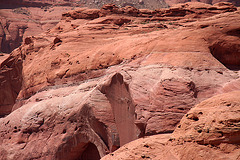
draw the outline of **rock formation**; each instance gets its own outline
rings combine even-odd
[[[240,91],[231,92],[219,95],[206,100],[192,108],[183,118],[176,129],[173,134],[162,134],[139,139],[125,145],[116,151],[102,158],[103,160],[122,159],[151,159],[155,160],[162,159],[194,159],[198,160],[209,159],[220,159],[237,160],[240,156],[240,148],[239,143],[240,127],[239,122],[240,116],[239,112],[240,104]]]
[[[204,159],[211,154],[220,159],[226,157],[227,150],[221,151],[214,148],[220,146],[224,148],[233,147],[229,152],[230,158],[236,158],[239,150],[238,145],[238,129],[228,129],[224,119],[232,111],[237,113],[239,109],[239,90],[239,76],[239,23],[240,15],[238,9],[230,3],[218,3],[214,5],[193,2],[179,5],[173,8],[153,10],[139,9],[129,6],[120,8],[112,4],[105,5],[100,9],[91,9],[83,8],[67,12],[62,15],[62,20],[52,29],[37,36],[29,36],[24,39],[23,44],[12,52],[9,57],[2,62],[0,67],[0,113],[1,117],[0,140],[0,159],[98,159],[131,141],[144,136],[174,132],[172,142],[168,142],[168,135],[159,139],[165,139],[165,142],[155,142],[164,144],[155,153],[163,152],[164,156],[171,156],[180,159],[194,159],[197,154],[192,154],[195,148],[200,151]],[[222,134],[218,134],[207,122],[212,119],[206,117],[216,112],[211,108],[217,108],[221,109],[223,123],[221,126]],[[195,128],[206,122],[206,127],[210,127],[211,132],[207,133],[203,125],[201,134]],[[238,121],[234,119],[230,122],[237,127]],[[197,112],[202,112],[201,117],[194,116]],[[193,141],[189,140],[190,135],[194,136]],[[211,148],[202,145],[215,145]],[[218,142],[212,144],[211,139]],[[151,149],[147,144],[144,148]],[[144,154],[142,158],[150,156]],[[207,99],[216,95],[216,98]],[[196,108],[190,109],[196,104]],[[211,111],[207,113],[209,106]],[[181,143],[181,139],[187,143]],[[121,153],[121,149],[115,153]],[[233,109],[228,111],[227,107]],[[219,121],[215,120],[214,125]],[[227,101],[226,105],[222,101]]]
[[[140,9],[141,8],[156,9],[161,8],[168,7],[168,5],[172,5],[180,3],[189,2],[185,0],[181,1],[174,0],[176,1],[170,0],[166,1],[162,0],[143,0],[119,1],[107,0],[109,1],[101,0],[85,0],[83,1],[71,0],[23,0],[13,1],[15,0],[2,0],[0,3],[0,52],[9,53],[22,44],[23,40],[28,36],[34,36],[39,34],[50,29],[56,25],[60,21],[62,12],[68,10],[75,9],[79,7],[99,8],[103,5],[109,3],[115,3],[116,5],[121,7],[132,6]],[[211,1],[199,1],[205,3],[214,4],[218,2],[232,2],[234,5],[239,6],[239,1],[219,0]]]
[[[167,5],[164,1],[154,0],[149,0],[144,3],[139,3],[138,0],[133,1],[130,3],[123,1],[93,1],[89,0],[85,1],[69,0],[23,0],[14,1],[16,0],[1,0],[0,5],[0,52],[8,53],[12,52],[15,48],[19,47],[27,36],[34,36],[46,31],[52,28],[60,21],[62,13],[72,9],[76,9],[80,7],[100,8],[103,4],[110,3],[116,3],[120,6],[124,6],[131,5],[140,8],[151,8],[153,9],[158,8],[167,7]]]
[[[50,7],[46,6],[46,7],[39,8],[35,7],[24,7],[9,9],[1,9],[0,12],[0,52],[8,53],[12,52],[15,48],[19,47],[27,36],[34,36],[39,34],[52,28],[53,27],[60,21],[62,12],[66,11],[71,9],[72,7],[63,7],[56,6],[54,7],[50,6]]]
[[[164,7],[168,7],[168,6],[165,1],[166,0],[129,0],[125,1],[119,0],[116,1],[112,0],[86,0],[82,1],[76,0],[18,0],[17,2],[13,0],[2,0],[0,3],[0,8],[5,8],[24,7],[28,6],[29,7],[34,7],[53,6],[67,6],[80,7],[99,8],[103,5],[111,3],[114,3],[119,6],[122,7],[129,6],[127,5],[133,6],[139,8],[149,8],[154,9]]]
[[[192,2],[200,2],[209,4],[213,4],[221,2],[228,2],[232,3],[237,6],[239,6],[240,4],[240,2],[237,0],[165,0],[166,3],[171,6],[175,4],[181,3]]]

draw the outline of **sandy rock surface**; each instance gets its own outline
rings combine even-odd
[[[148,12],[145,8],[151,9],[166,8],[170,5],[171,6],[181,3],[187,2],[189,1],[173,1],[169,0],[165,2],[164,0],[143,0],[121,1],[117,1],[109,0],[111,1],[99,0],[94,1],[88,0],[83,1],[71,0],[56,0],[52,1],[48,0],[17,0],[19,1],[11,0],[2,0],[0,3],[0,52],[11,53],[15,48],[19,47],[27,36],[34,36],[39,34],[50,29],[56,25],[60,21],[62,13],[68,10],[74,10],[81,7],[100,8],[104,5],[110,3],[115,3],[118,7],[122,7],[129,8],[126,6],[132,6],[140,9],[141,8],[144,15],[152,14],[153,10]],[[239,2],[237,1],[217,0],[219,1],[199,1],[204,3],[213,4],[220,2],[232,2],[234,5],[239,6]],[[183,11],[177,10],[178,14],[184,14]],[[155,27],[157,26],[162,27],[158,25],[144,26],[147,27]],[[222,9],[227,6],[221,5]],[[121,23],[122,20],[117,23]]]
[[[209,159],[213,160],[216,159],[221,159],[238,160],[240,156],[239,135],[240,127],[239,122],[240,94],[239,90],[227,93],[218,95],[206,100],[192,108],[183,118],[176,129],[172,134],[162,134],[141,138],[125,145],[116,151],[102,158],[104,160],[120,159],[124,160],[143,159],[152,159],[156,160],[163,159],[175,160],[186,159],[194,159],[198,160]]]
[[[201,154],[204,160],[208,155],[212,158],[223,159],[227,157],[224,151],[204,145],[224,146],[229,142],[233,149],[228,152],[230,158],[237,159],[238,155],[238,129],[230,128],[224,118],[232,112],[237,113],[239,109],[239,76],[239,56],[240,52],[239,26],[240,14],[236,7],[229,3],[220,3],[213,5],[198,3],[186,3],[169,9],[149,10],[140,10],[130,6],[120,8],[115,5],[109,4],[104,6],[100,9],[91,9],[83,8],[66,12],[62,15],[62,19],[54,28],[36,36],[29,36],[24,39],[23,44],[12,52],[0,65],[0,113],[1,117],[0,140],[1,145],[0,152],[0,159],[65,159],[90,158],[99,159],[129,142],[138,138],[151,135],[174,132],[173,142],[166,141],[167,136],[156,138],[165,141],[158,147],[153,145],[160,150],[155,150],[153,155],[162,151],[163,155],[152,157],[158,159],[172,157],[176,159],[194,159]],[[214,125],[219,121],[224,121],[220,126],[221,134],[210,124],[206,126],[212,131],[208,133],[202,130],[201,135],[195,128],[212,119],[206,117],[195,122],[195,108],[191,109],[194,105],[203,107],[198,107],[203,117],[217,113],[212,108],[220,107],[219,112],[223,114],[221,120],[215,120]],[[232,110],[221,106],[223,100],[229,102]],[[188,143],[181,144],[179,136]],[[138,155],[142,158],[146,158],[151,155]],[[233,119],[233,125],[238,125],[238,121]],[[192,154],[195,150],[199,151],[199,155]],[[175,129],[180,121],[182,127]],[[149,137],[152,144],[156,142]],[[216,95],[217,98],[207,99]],[[205,113],[210,108],[212,112]],[[189,140],[190,135],[195,139]],[[130,150],[127,154],[133,154]],[[186,116],[187,111],[190,117]]]
[[[166,7],[168,6],[164,0],[138,0],[124,1],[118,0],[120,1],[108,0],[99,0],[95,1],[87,0],[83,1],[75,0],[20,0],[16,1],[12,0],[2,0],[0,3],[1,7],[0,8],[5,7],[12,7],[25,6],[29,6],[33,7],[33,6],[37,7],[53,5],[56,6],[77,6],[95,8],[99,8],[103,5],[110,3],[114,3],[120,6],[120,7],[124,7],[128,5],[133,6],[139,8],[152,8],[150,9]]]
[[[213,4],[221,2],[230,2],[237,6],[239,6],[240,4],[240,2],[237,0],[165,0],[166,3],[171,6],[179,3],[194,2],[200,2],[209,4]]]
[[[24,44],[24,39],[28,36],[34,36],[39,34],[52,28],[60,21],[62,13],[72,9],[72,7],[68,6],[48,6],[46,7],[24,7],[8,8],[0,9],[0,52],[8,53],[12,52],[15,48],[19,47],[23,42]]]

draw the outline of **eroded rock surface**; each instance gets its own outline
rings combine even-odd
[[[34,7],[25,7],[7,8],[0,9],[0,52],[9,53],[11,53],[14,49],[18,47],[22,44],[24,43],[24,39],[29,36],[34,36],[46,31],[52,28],[60,21],[62,12],[67,11],[72,9],[73,8],[69,6],[63,7],[65,6],[58,7],[60,6],[50,6],[48,7],[44,7],[40,8]],[[1,3],[0,6],[2,6]]]
[[[134,106],[131,101],[131,97],[128,87],[119,73],[106,78],[110,80],[98,84],[97,79],[90,82],[75,86],[71,86],[57,89],[50,89],[37,94],[33,96],[20,108],[5,118],[1,120],[1,144],[9,143],[1,146],[1,159],[27,159],[36,158],[65,159],[77,159],[91,156],[98,159],[106,154],[110,151],[116,150],[119,146],[127,143],[137,138],[137,130],[134,121]],[[14,148],[19,151],[10,153],[9,151]],[[41,149],[35,147],[41,145]]]
[[[27,36],[34,36],[39,34],[50,29],[56,25],[61,19],[61,15],[64,11],[73,9],[74,10],[80,7],[101,8],[102,5],[110,3],[114,3],[119,7],[125,7],[117,13],[125,12],[132,12],[137,15],[138,10],[132,11],[132,7],[141,8],[142,12],[145,16],[152,15],[154,11],[147,10],[142,8],[154,9],[163,8],[169,6],[162,0],[134,0],[130,2],[124,1],[93,1],[84,1],[82,2],[74,0],[67,0],[69,1],[62,0],[52,1],[46,0],[42,1],[36,0],[31,1],[27,0],[16,1],[8,0],[2,0],[0,3],[0,52],[9,53],[22,44],[24,40]],[[177,9],[176,8],[165,14],[167,15],[171,15],[175,14],[175,16],[180,15],[186,15],[187,10]],[[220,3],[221,9],[226,10],[226,8],[229,8],[229,3],[225,2],[226,3]],[[109,10],[110,9],[115,10],[111,6],[105,5],[105,9]],[[176,4],[180,2],[166,1],[170,4]],[[239,6],[239,2],[232,1],[232,3]],[[120,25],[125,20],[118,20]],[[214,11],[214,7],[210,7],[209,9]],[[217,1],[212,4],[219,2],[223,1]],[[204,3],[212,3],[204,1]],[[182,3],[186,1],[181,1]],[[80,12],[83,14],[85,12]],[[202,4],[199,6],[203,6]]]
[[[236,160],[240,158],[239,133],[240,125],[239,125],[240,91],[235,91],[215,96],[206,100],[192,108],[183,118],[176,129],[173,134],[161,134],[139,139],[125,145],[116,151],[102,158],[103,160],[120,159],[142,159],[146,158],[153,159],[194,159],[198,160],[209,159],[223,159]]]
[[[239,90],[234,92],[231,92],[216,96],[199,104],[188,112],[181,121],[176,129],[173,134],[176,139],[180,139],[184,141],[195,141],[200,144],[204,144],[219,145],[222,143],[235,144],[239,144],[239,134],[240,130],[239,121],[239,98],[240,94]],[[193,123],[188,123],[191,121]]]
[[[24,39],[24,43],[12,52],[9,57],[1,63],[0,77],[3,81],[0,89],[1,101],[1,129],[1,147],[0,154],[2,159],[39,159],[44,158],[48,159],[85,158],[90,155],[97,159],[133,140],[148,135],[173,132],[184,115],[194,106],[211,97],[220,93],[231,92],[232,96],[239,96],[239,92],[230,91],[239,90],[238,83],[240,75],[238,62],[235,56],[240,54],[238,48],[239,37],[237,33],[240,18],[238,9],[230,3],[220,4],[212,5],[197,3],[186,3],[170,9],[148,10],[137,9],[131,6],[120,8],[112,4],[105,5],[100,9],[90,9],[84,8],[64,13],[61,21],[52,29],[37,36],[29,36]],[[212,148],[211,152],[207,152],[209,148],[199,143],[188,142],[192,148],[184,150],[173,148],[182,157],[188,157],[197,148],[211,154],[218,156],[219,151]],[[233,49],[226,52],[219,52],[225,47]],[[218,44],[217,49],[212,49],[214,44]],[[166,156],[173,153],[165,151]],[[236,156],[232,149],[231,156]],[[224,39],[224,43],[217,42]],[[161,150],[165,150],[164,144]],[[225,141],[220,141],[217,145]],[[12,93],[10,97],[8,93]]]
[[[171,6],[175,4],[181,3],[192,2],[200,2],[209,4],[213,4],[221,2],[230,2],[237,6],[239,6],[240,4],[240,2],[237,0],[165,0],[167,4]]]
[[[21,89],[22,85],[22,61],[21,54],[16,55],[18,56],[10,56],[3,61],[0,66],[1,66],[0,75],[0,88],[1,92],[0,97],[0,117],[7,115],[7,114],[11,113],[12,109],[12,107],[15,103],[17,101],[15,101]]]

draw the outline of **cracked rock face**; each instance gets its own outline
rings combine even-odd
[[[239,56],[238,43],[238,29],[239,11],[231,4],[227,3],[225,8],[199,3],[188,3],[176,8],[152,10],[139,10],[133,7],[125,7],[121,8],[111,4],[103,6],[102,9],[79,9],[64,13],[61,21],[52,29],[37,36],[28,36],[22,45],[13,51],[8,58],[1,63],[0,74],[0,122],[1,126],[0,131],[0,159],[98,159],[126,144],[138,138],[158,134],[165,134],[174,132],[171,145],[164,147],[168,142],[169,134],[159,139],[163,141],[155,153],[163,152],[163,157],[156,155],[156,159],[165,159],[171,155],[177,159],[189,159],[188,155],[192,155],[194,159],[198,155],[193,155],[194,148],[199,152],[203,149],[203,155],[212,157],[217,156],[220,151],[203,145],[213,145],[231,154],[229,158],[234,158],[238,149],[238,131],[227,128],[237,124],[236,120],[225,122],[224,118],[232,111],[238,112],[237,98],[239,94],[239,79],[240,75],[238,59],[233,57]],[[209,105],[211,109],[218,106],[222,113],[220,127],[221,133],[208,126],[212,132],[208,132],[202,124],[214,119],[206,117],[215,114],[214,110],[208,113]],[[219,103],[215,99],[205,100],[220,93],[226,93],[220,96],[220,102],[228,94],[235,98],[227,100],[231,105]],[[197,110],[191,109],[197,104],[207,106]],[[179,121],[185,128],[186,133],[177,128]],[[221,48],[233,48],[227,52],[220,52]],[[143,149],[158,148],[155,144],[152,148],[147,145]],[[144,153],[140,155],[146,158],[150,156]],[[178,138],[190,144],[183,144]],[[217,43],[222,39],[225,43]],[[169,147],[170,153],[165,149]],[[193,141],[188,139],[193,136]],[[217,48],[211,49],[217,44]],[[227,111],[227,105],[231,110]],[[157,138],[153,141],[149,139],[152,144]],[[232,148],[227,151],[228,147]]]

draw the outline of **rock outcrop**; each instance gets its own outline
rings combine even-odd
[[[9,53],[11,53],[14,49],[18,47],[22,44],[24,43],[24,39],[29,36],[34,36],[46,31],[52,28],[60,21],[62,12],[66,11],[71,9],[73,7],[65,6],[67,7],[61,6],[62,7],[56,6],[51,6],[49,7],[44,7],[40,8],[34,7],[22,7],[10,9],[0,9],[0,52]]]
[[[64,1],[66,0],[58,0],[54,1],[46,0],[43,1],[39,0],[24,0],[18,1],[6,0],[2,0],[0,3],[0,52],[9,53],[22,44],[24,39],[28,36],[34,36],[46,31],[52,28],[58,23],[61,18],[61,13],[67,10],[74,9],[80,7],[101,8],[101,6],[107,3],[115,3],[119,7],[124,7],[117,13],[128,12],[132,12],[137,15],[137,10],[133,11],[132,10],[133,7],[139,8],[157,9],[159,8],[168,7],[164,0],[145,0],[147,1],[139,0],[134,0],[130,2],[122,1],[99,1],[97,0],[93,2],[89,0],[81,2],[80,1],[72,0]],[[177,8],[166,11],[165,15],[180,16],[180,15],[184,16],[187,14],[188,10]],[[152,11],[148,11],[143,9],[141,13],[146,16],[150,16],[156,12]],[[229,7],[227,3],[221,3],[221,7],[217,9],[219,10],[220,8],[226,11],[226,7]],[[111,6],[106,5],[103,9],[108,11],[110,10],[114,12],[111,8]],[[175,3],[179,3],[175,1],[168,1],[169,4]],[[214,10],[215,7],[211,7],[207,10]],[[239,2],[233,2],[236,5],[240,5]],[[212,3],[204,1],[204,3]],[[213,4],[218,2],[216,0]],[[121,24],[122,20],[118,23]],[[81,14],[85,14],[83,11]],[[202,4],[199,6],[203,6]]]
[[[12,107],[15,103],[15,101],[21,89],[22,83],[22,61],[21,54],[19,54],[15,56],[14,55],[10,56],[4,61],[1,63],[0,68],[1,66],[0,75],[0,87],[1,91],[0,98],[0,117],[1,117],[10,113],[11,113],[12,109]]]
[[[240,141],[239,137],[240,133],[239,117],[240,99],[239,100],[240,91],[235,91],[215,96],[206,100],[192,108],[183,118],[176,129],[173,134],[162,134],[139,139],[125,145],[116,151],[102,158],[103,160],[120,159],[166,159],[194,159],[198,160],[207,159],[222,159],[237,160],[240,156]]]
[[[105,5],[100,9],[90,9],[84,8],[64,13],[61,21],[52,29],[37,36],[29,36],[24,39],[23,44],[12,52],[9,57],[2,62],[0,70],[1,85],[0,94],[1,122],[0,155],[1,159],[80,159],[94,158],[98,159],[131,141],[144,136],[164,133],[177,133],[172,146],[179,144],[177,135],[183,134],[176,128],[179,122],[184,124],[184,115],[195,105],[210,102],[205,100],[220,93],[224,93],[238,97],[240,92],[230,92],[240,88],[232,86],[238,86],[238,81],[240,76],[238,60],[235,56],[240,54],[238,47],[239,37],[237,33],[240,14],[236,7],[229,3],[211,5],[198,3],[186,3],[173,8],[155,10],[137,9],[131,6],[120,8],[112,4]],[[183,150],[172,147],[182,157],[190,155],[195,148],[208,152],[204,156],[210,154],[207,146],[198,147],[208,141],[197,143],[189,141],[190,149]],[[221,52],[221,48],[227,47],[233,49],[226,52]],[[229,152],[232,157],[236,156],[235,149]],[[213,158],[219,151],[212,148]],[[165,150],[164,146],[161,146],[167,156],[172,153]],[[195,122],[194,118],[186,120]],[[217,43],[223,39],[225,43]],[[215,44],[219,45],[214,48]]]
[[[166,3],[171,6],[175,4],[181,3],[192,2],[200,2],[209,4],[213,4],[221,2],[228,2],[232,3],[237,6],[239,6],[240,4],[240,2],[237,0],[165,0]]]
[[[240,102],[239,98],[240,94],[239,90],[234,92],[231,92],[216,96],[204,101],[193,108],[185,115],[174,132],[173,137],[180,141],[195,142],[202,145],[207,145],[209,144],[214,146],[219,145],[223,143],[232,144],[239,144],[240,142],[239,136],[240,134],[239,118],[240,120],[239,113]]]
[[[20,0],[16,2],[17,1],[11,0],[2,0],[0,3],[0,8],[8,8],[27,7],[35,7],[54,6],[65,6],[80,7],[97,8],[101,8],[103,4],[104,5],[110,3],[114,3],[120,7],[131,6],[139,8],[147,8],[151,9],[162,8],[168,7],[168,6],[165,1],[166,0],[136,0],[126,1],[118,0],[120,1],[108,0],[95,0],[97,1],[87,0],[82,1],[76,0]]]
[[[56,89],[50,89],[37,94],[33,96],[20,108],[5,118],[1,120],[1,144],[9,143],[1,146],[1,159],[29,159],[34,158],[63,159],[77,159],[91,156],[93,159],[98,159],[106,154],[110,151],[116,150],[119,146],[127,143],[137,138],[137,128],[134,122],[135,118],[135,110],[127,84],[123,81],[123,77],[119,74],[109,76],[103,83],[98,84],[97,79],[77,86],[72,86]],[[7,151],[15,148],[18,152],[11,153]],[[36,148],[36,146],[41,146],[41,148]]]

